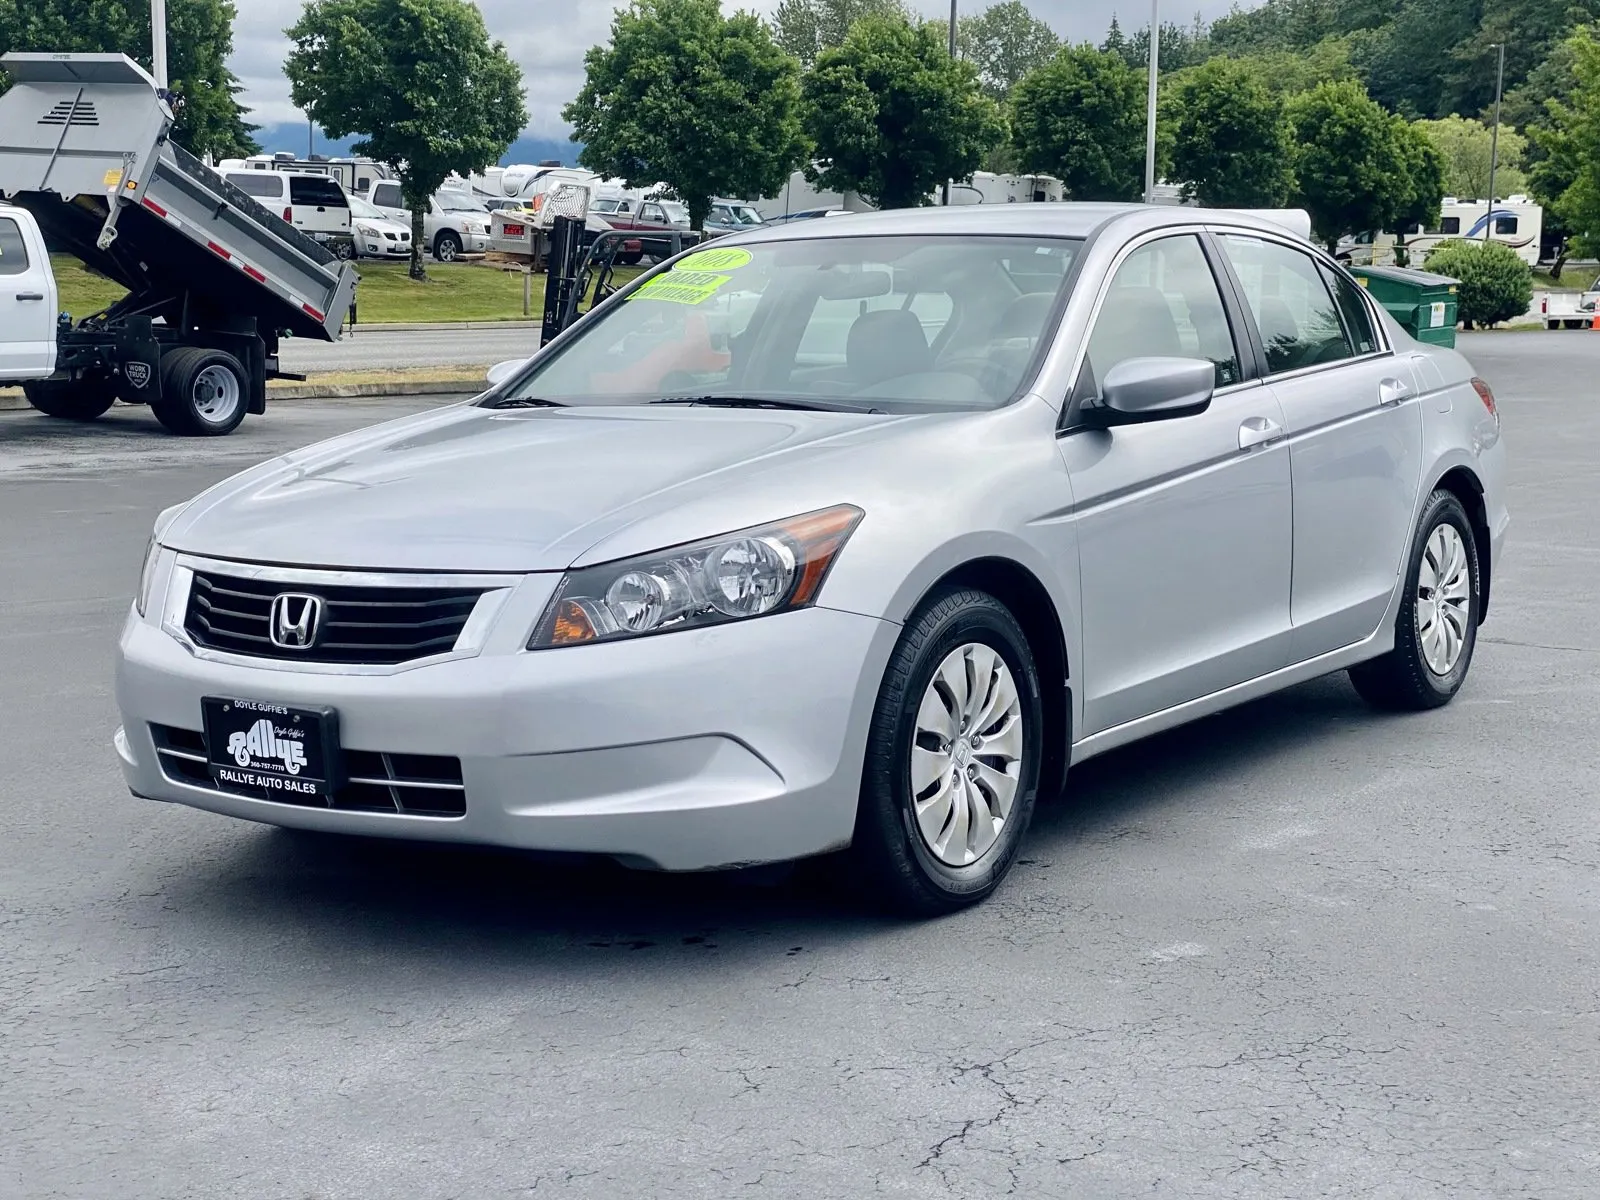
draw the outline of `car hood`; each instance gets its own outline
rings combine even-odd
[[[163,534],[162,543],[183,552],[253,562],[349,568],[517,573],[565,569],[598,545],[640,524],[664,546],[808,510],[765,512],[752,496],[772,477],[812,479],[822,460],[923,418],[806,412],[633,407],[496,410],[461,405],[378,426],[269,461],[217,485],[188,504]],[[680,531],[671,519],[675,509],[695,506]],[[814,507],[849,499],[825,489]],[[655,548],[653,544],[619,548],[621,554]]]

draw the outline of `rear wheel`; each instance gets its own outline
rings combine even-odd
[[[153,406],[156,416],[167,429],[182,436],[221,436],[232,432],[242,422],[247,410],[248,382],[244,368],[236,358],[224,352],[185,346],[169,353],[162,358],[162,399]]]
[[[996,889],[1014,861],[1034,807],[1042,757],[1042,703],[1038,673],[1024,633],[1009,610],[988,594],[961,588],[935,597],[907,626],[888,668],[871,727],[852,852],[859,871],[891,906],[908,915],[932,916],[977,903]]]
[[[110,377],[90,376],[77,379],[28,381],[23,384],[24,395],[32,407],[50,417],[84,422],[96,419],[110,409],[116,398],[114,385]]]
[[[459,236],[451,230],[440,231],[435,241],[433,252],[436,259],[441,262],[448,263],[456,261],[460,256],[463,250],[463,245]]]
[[[1447,704],[1461,688],[1471,664],[1480,612],[1480,564],[1471,522],[1459,498],[1442,488],[1432,494],[1417,527],[1405,583],[1406,592],[1397,617],[1394,648],[1383,656],[1350,669],[1350,679],[1363,698],[1376,707],[1392,710],[1426,710]]]

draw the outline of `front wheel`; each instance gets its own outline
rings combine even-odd
[[[185,346],[167,353],[161,360],[162,398],[152,407],[158,420],[171,432],[184,436],[221,436],[232,432],[243,421],[248,405],[248,380],[242,364],[233,356],[224,352]]]
[[[986,593],[960,588],[935,597],[909,622],[889,665],[872,720],[852,852],[858,871],[893,908],[912,916],[933,916],[979,902],[997,888],[1014,861],[1033,811],[1041,769],[1042,705],[1038,672],[1024,632],[1007,608]]]
[[[1405,594],[1397,617],[1394,648],[1382,657],[1351,668],[1349,675],[1360,696],[1376,707],[1391,710],[1426,710],[1446,705],[1462,687],[1471,664],[1480,614],[1481,579],[1478,549],[1470,518],[1458,497],[1442,488],[1431,495],[1418,524],[1405,579]]]
[[[434,247],[434,255],[437,260],[444,263],[456,262],[463,250],[463,244],[459,236],[453,232],[447,230],[441,232],[436,239]]]
[[[86,377],[77,379],[28,381],[23,384],[24,395],[30,405],[41,413],[54,418],[84,422],[95,420],[109,410],[116,398],[114,385],[108,377]]]

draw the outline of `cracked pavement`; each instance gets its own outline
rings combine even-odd
[[[266,452],[417,408],[423,401],[284,406],[226,443],[178,443],[130,412],[97,429],[46,427],[29,413],[0,417],[0,1031],[0,1197],[163,1198],[832,1197],[1297,1198],[1588,1200],[1600,1192],[1600,652],[1600,338],[1496,332],[1462,343],[1498,391],[1513,455],[1513,535],[1467,689],[1447,710],[1397,719],[1368,712],[1341,676],[1321,680],[1084,765],[1065,799],[1041,809],[1012,881],[985,907],[922,926],[866,917],[810,870],[786,878],[658,877],[480,851],[305,837],[128,798],[111,754],[110,655],[155,512]]]

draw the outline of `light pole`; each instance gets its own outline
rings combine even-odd
[[[1159,41],[1159,0],[1152,0],[1152,15],[1149,40],[1149,47],[1145,189],[1145,204],[1153,203],[1156,179],[1156,165]]]
[[[957,6],[958,0],[951,0],[948,34],[948,46],[950,58],[954,60],[957,56]],[[951,179],[944,180],[942,202],[943,206],[949,206],[951,201]]]
[[[152,35],[152,60],[153,74],[158,87],[165,92],[168,86],[166,0],[150,0]]]
[[[1495,184],[1497,170],[1498,132],[1500,121],[1504,68],[1505,44],[1501,43],[1497,45],[1498,53],[1498,64],[1495,108],[1491,144],[1491,159],[1489,179],[1488,212],[1486,217],[1485,244],[1489,243],[1492,237],[1494,224]]]

